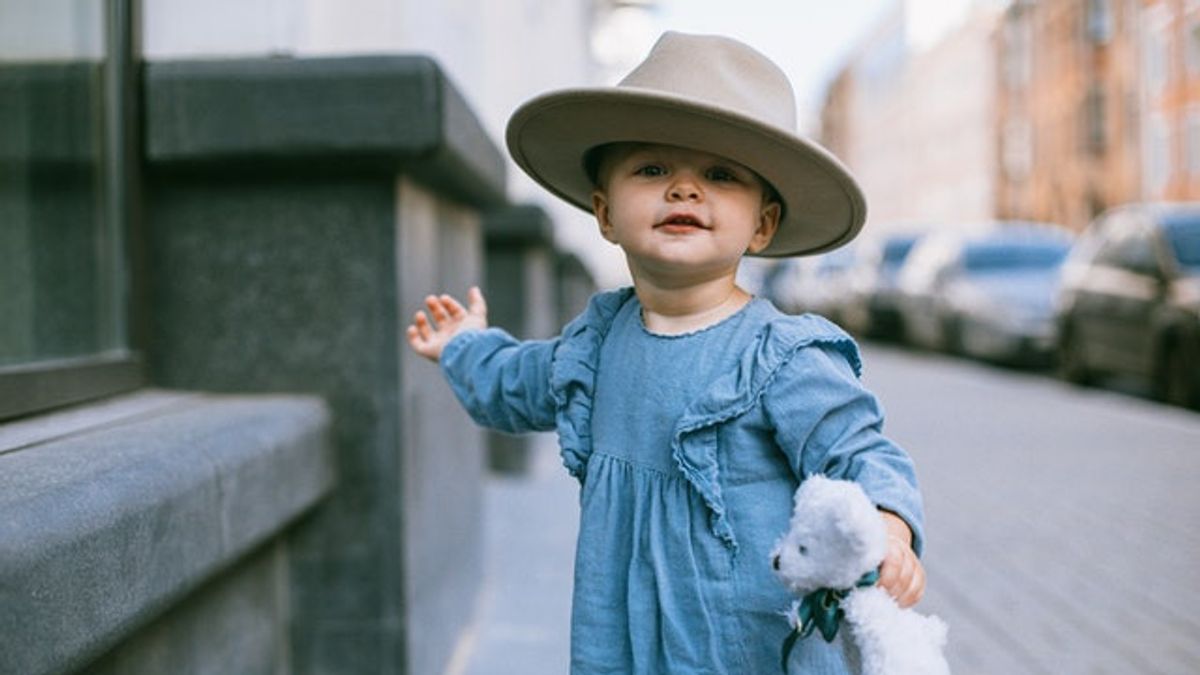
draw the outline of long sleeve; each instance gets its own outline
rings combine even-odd
[[[777,375],[765,395],[766,410],[775,428],[776,440],[787,456],[792,467],[801,478],[817,473],[858,482],[875,504],[897,514],[909,524],[914,536],[913,549],[919,553],[923,545],[923,510],[913,464],[909,455],[882,434],[883,415],[876,397],[862,386],[844,352],[833,347],[812,345],[798,350]]]
[[[509,433],[552,430],[555,426],[555,401],[551,392],[551,366],[558,339],[519,341],[501,329],[491,328],[483,331],[470,331],[457,336],[445,347],[440,360],[440,367],[461,404],[478,424]]]

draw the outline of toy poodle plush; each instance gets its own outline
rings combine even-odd
[[[788,617],[795,629],[783,646],[783,664],[785,672],[788,656],[796,640],[806,638],[817,628],[826,641],[840,640],[850,672],[865,675],[948,675],[949,668],[943,656],[947,627],[939,618],[900,608],[884,589],[874,585],[878,578],[877,568],[885,556],[887,541],[885,526],[876,508],[856,483],[815,475],[806,479],[796,491],[790,528],[773,549],[770,560],[780,580],[801,599],[793,604]]]

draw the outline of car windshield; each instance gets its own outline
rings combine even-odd
[[[1200,211],[1177,214],[1164,218],[1163,223],[1167,238],[1176,257],[1180,264],[1185,267],[1200,267]]]
[[[883,251],[882,260],[885,265],[898,265],[902,263],[916,242],[916,238],[890,239],[885,245]]]
[[[1066,243],[1048,242],[987,242],[968,245],[964,253],[963,260],[963,267],[970,272],[985,272],[1018,269],[1050,269],[1060,265],[1069,247]]]

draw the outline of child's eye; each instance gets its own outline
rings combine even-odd
[[[731,170],[727,168],[718,166],[709,169],[706,173],[708,179],[717,182],[729,182],[738,180],[738,176]]]
[[[650,177],[659,177],[665,175],[666,171],[663,166],[655,164],[648,164],[640,167],[635,171],[635,175]]]

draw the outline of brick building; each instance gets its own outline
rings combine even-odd
[[[1139,134],[1141,130],[1138,67],[1139,9],[1136,2],[1117,0],[1020,0],[1009,6],[995,35],[998,75],[996,135],[999,161],[995,183],[997,216],[1053,221],[1079,230],[1101,210],[1139,197]]]

